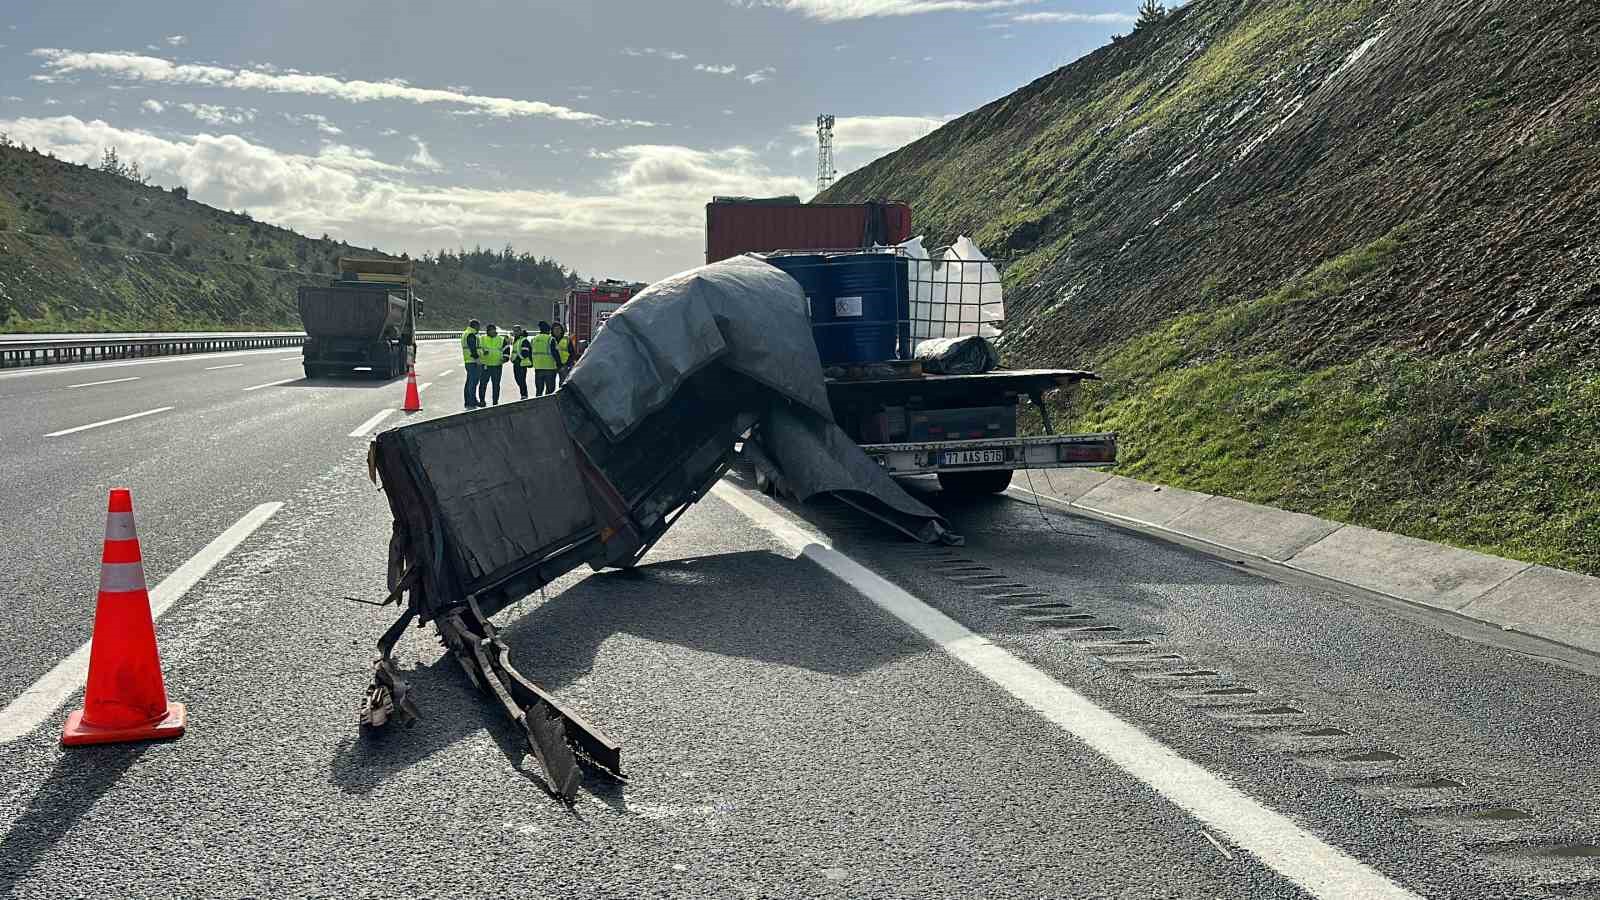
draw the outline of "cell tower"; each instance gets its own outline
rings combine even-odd
[[[835,122],[835,115],[819,115],[816,121],[818,138],[817,183],[819,193],[826,190],[831,184],[836,173],[833,161],[833,129]]]

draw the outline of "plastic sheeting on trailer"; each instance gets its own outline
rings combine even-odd
[[[655,410],[665,406],[693,374],[714,363],[745,376],[779,395],[764,416],[762,446],[780,464],[790,488],[802,499],[830,492],[923,541],[954,539],[944,518],[909,495],[834,424],[803,291],[793,277],[753,257],[738,257],[678,274],[651,285],[613,315],[576,366],[564,390],[574,390],[616,441],[621,439]]]

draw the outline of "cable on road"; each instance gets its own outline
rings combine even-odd
[[[1031,479],[1031,469],[1025,465],[1022,470],[1026,476],[1032,501],[1045,525],[1053,532],[1060,535],[1070,535],[1074,533],[1060,529],[1049,517],[1043,507],[1040,496]],[[1054,496],[1053,483],[1050,482],[1048,470],[1041,470],[1047,482],[1047,486]]]

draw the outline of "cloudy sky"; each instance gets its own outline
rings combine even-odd
[[[769,195],[814,193],[816,114],[835,114],[838,169],[848,171],[1105,43],[1112,33],[1130,31],[1136,0],[460,0],[444,4],[366,0],[169,0],[129,5],[82,0],[9,0],[0,11],[0,132],[72,161],[90,161],[112,144],[164,185],[185,184],[193,198],[315,235],[322,233],[395,252],[505,244],[560,260],[590,276],[651,280],[702,261],[704,203],[715,194]]]

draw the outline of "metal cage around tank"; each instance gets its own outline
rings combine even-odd
[[[901,246],[866,249],[816,250],[783,250],[757,255],[796,279],[805,293],[819,353],[825,366],[912,358],[919,340],[975,334],[998,336],[1003,322],[1003,295],[1001,273],[1006,260],[943,259],[949,247],[935,248],[927,258],[914,257]]]

